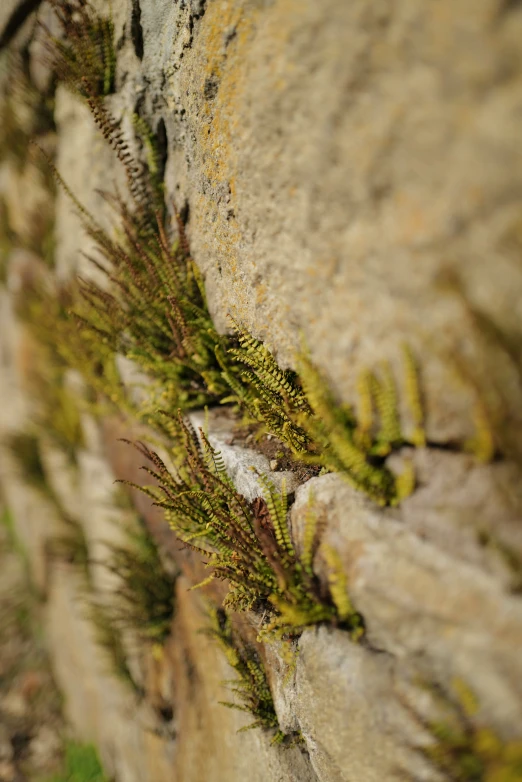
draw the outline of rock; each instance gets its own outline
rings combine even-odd
[[[275,779],[287,782],[315,782],[316,778],[305,755],[297,748],[286,749],[271,745],[271,735],[260,730],[237,732],[253,721],[253,716],[223,707],[218,701],[231,699],[231,694],[224,686],[224,681],[234,679],[235,675],[217,644],[200,632],[205,627],[206,619],[203,608],[195,593],[186,591],[189,585],[182,577],[178,582],[176,593],[176,614],[172,635],[167,648],[164,662],[172,681],[172,700],[175,710],[178,749],[174,765],[174,777],[189,782],[211,779],[215,782],[228,782],[232,779],[247,779],[257,782]]]
[[[61,30],[56,15],[52,9],[48,4],[43,3],[39,9],[37,17],[39,22],[34,31],[29,47],[30,56],[29,65],[30,74],[32,82],[40,93],[44,94],[48,94],[52,87],[53,74],[49,54],[47,40],[48,30],[53,37],[60,38]]]
[[[49,563],[47,553],[47,543],[56,534],[60,527],[59,519],[54,505],[50,499],[33,487],[28,485],[13,460],[7,449],[3,445],[0,449],[0,471],[2,475],[2,488],[11,512],[15,520],[17,537],[22,550],[27,558],[33,582],[42,595],[46,593]]]
[[[30,752],[31,762],[37,767],[44,767],[51,765],[60,752],[62,747],[62,742],[60,737],[54,729],[48,726],[44,725],[39,727],[38,731],[31,741],[30,746]]]
[[[118,779],[140,782],[145,779],[153,779],[158,782],[171,779],[164,744],[146,732],[135,719],[137,703],[134,692],[114,676],[109,659],[96,643],[94,630],[89,620],[84,595],[84,588],[78,576],[70,566],[58,565],[54,570],[46,613],[47,632],[57,681],[63,691],[67,693],[65,712],[76,733],[86,741],[94,741],[99,748],[105,769],[108,774],[117,774]]]
[[[410,670],[429,680],[440,679],[448,686],[454,677],[462,678],[475,692],[492,725],[496,725],[510,737],[522,716],[522,707],[518,690],[522,661],[512,652],[522,644],[522,600],[510,592],[507,579],[499,577],[495,567],[488,573],[478,555],[474,556],[447,541],[443,544],[436,526],[439,519],[444,519],[443,507],[430,519],[433,499],[430,495],[426,507],[412,497],[415,514],[404,503],[404,510],[382,511],[354,490],[340,476],[330,475],[311,480],[296,492],[296,502],[292,510],[292,526],[299,540],[302,532],[308,498],[312,491],[316,516],[325,523],[323,541],[338,550],[348,580],[350,596],[356,609],[364,615],[368,641],[372,647],[407,662]],[[453,497],[448,489],[451,479],[447,479],[443,506],[451,509],[461,487],[455,484]],[[327,572],[319,554],[317,566],[325,578]],[[422,521],[422,534],[412,523],[413,516]],[[474,507],[475,497],[467,494],[469,508]],[[450,461],[441,470],[451,476]],[[435,531],[431,540],[428,531],[432,524]],[[500,517],[502,507],[499,496],[497,500]],[[457,528],[457,538],[463,532]]]
[[[5,725],[0,724],[0,763],[8,764],[11,760],[13,756],[13,748],[11,743],[10,738],[9,732]]]
[[[12,690],[5,695],[2,699],[2,711],[12,719],[16,719],[23,718],[27,712],[27,704],[22,694],[15,690]]]
[[[412,0],[402,0],[396,8],[372,9],[362,0],[350,4],[332,0],[321,6],[307,0],[295,7],[281,0],[266,8],[235,1],[199,4],[141,1],[137,6],[116,2],[122,60],[119,66],[120,93],[109,100],[109,107],[128,124],[137,105],[154,129],[163,122],[167,133],[167,201],[190,205],[188,232],[193,255],[204,274],[212,314],[220,330],[227,330],[229,314],[270,344],[283,364],[294,364],[302,331],[312,355],[341,399],[355,402],[358,373],[388,358],[402,381],[401,344],[408,341],[421,362],[430,438],[440,441],[468,438],[474,431],[472,411],[478,384],[487,396],[498,358],[482,355],[482,334],[474,313],[479,309],[503,335],[520,336],[517,290],[520,286],[519,195],[522,173],[518,150],[522,62],[518,42],[522,29],[522,14],[502,10],[497,0],[479,0],[468,7],[445,0],[436,19]],[[69,184],[90,193],[111,187],[117,168],[82,108],[60,89],[57,113],[62,140],[58,164]],[[59,195],[59,267],[74,263],[75,248],[84,242]],[[503,416],[511,415],[522,432],[516,395],[508,395]],[[105,211],[97,194],[85,205],[98,216]],[[144,41],[138,57],[135,36]],[[473,378],[483,359],[487,365]]]
[[[168,190],[180,202],[190,203],[189,233],[193,254],[205,275],[212,313],[221,329],[226,329],[228,313],[272,346],[283,363],[293,363],[301,329],[315,359],[343,399],[354,400],[358,371],[389,358],[400,374],[400,342],[408,340],[421,358],[429,413],[429,431],[437,440],[467,436],[471,428],[469,409],[475,391],[460,381],[453,356],[466,358],[476,339],[465,303],[441,281],[452,274],[461,277],[470,305],[482,308],[501,328],[519,335],[520,246],[517,242],[522,168],[518,152],[522,59],[518,43],[522,29],[522,14],[503,11],[496,0],[459,4],[444,0],[435,19],[429,9],[407,0],[392,8],[330,0],[326,4],[277,2],[265,7],[228,0],[208,5],[189,35],[186,31],[186,13],[178,4],[141,2],[145,49],[141,72],[149,78],[148,106],[166,120],[169,141]]]
[[[123,171],[118,161],[96,126],[86,105],[62,85],[57,88],[55,116],[60,140],[57,152],[56,167],[75,196],[79,198],[84,208],[112,235],[113,223],[112,214],[102,192],[126,191],[121,186],[124,182]],[[92,254],[94,250],[94,243],[87,235],[73,205],[66,193],[58,189],[56,205],[56,272],[60,280],[67,280],[77,272],[96,279],[103,285],[108,284],[105,275],[97,270],[80,252]]]
[[[44,682],[42,675],[37,671],[27,671],[23,676],[20,686],[21,693],[26,701],[31,702],[41,689]]]
[[[119,586],[119,577],[107,568],[111,545],[124,545],[127,541],[124,529],[134,520],[133,512],[119,508],[115,502],[116,494],[115,478],[106,460],[99,454],[83,450],[78,455],[81,505],[82,511],[81,522],[87,542],[89,553],[91,559],[90,572],[97,589],[108,595]]]
[[[107,772],[123,782],[147,781],[368,782],[392,779],[399,766],[426,782],[434,775],[410,756],[417,733],[397,694],[421,680],[447,686],[458,676],[476,692],[483,722],[507,739],[517,738],[522,718],[520,649],[522,644],[520,485],[518,467],[502,460],[483,466],[457,449],[475,430],[473,405],[494,402],[493,430],[499,446],[505,434],[495,418],[509,420],[512,441],[522,440],[518,346],[521,341],[521,190],[522,14],[518,4],[490,0],[440,1],[435,8],[409,0],[386,4],[342,0],[250,2],[246,0],[114,0],[117,52],[117,92],[105,101],[136,153],[131,120],[136,112],[167,139],[160,160],[166,167],[166,202],[184,211],[192,254],[204,276],[210,309],[219,331],[229,328],[229,315],[268,343],[283,366],[294,366],[302,338],[339,399],[356,403],[359,372],[389,359],[398,382],[401,413],[408,420],[401,343],[408,342],[419,360],[429,439],[444,447],[401,451],[388,461],[399,472],[408,457],[414,461],[418,484],[412,496],[395,509],[379,509],[337,475],[314,478],[303,487],[274,460],[236,443],[230,416],[223,410],[209,414],[209,437],[239,490],[249,501],[263,494],[256,470],[297,496],[290,522],[299,548],[311,489],[323,537],[339,554],[354,607],[363,614],[367,633],[358,645],[341,628],[311,628],[301,635],[293,671],[276,645],[266,648],[267,668],[282,729],[303,734],[303,746],[285,750],[272,745],[270,732],[246,731],[251,716],[223,708],[223,680],[234,676],[217,648],[200,630],[205,624],[204,608],[188,577],[205,568],[192,552],[182,552],[159,512],[143,497],[135,502],[155,533],[186,566],[177,583],[174,628],[164,648],[133,656],[129,665],[151,693],[143,703],[111,673],[87,615],[85,582],[71,567],[55,561],[49,573],[44,547],[57,528],[56,510],[16,476],[5,448],[0,448],[0,477],[36,585],[49,587],[45,621],[57,677],[64,692],[67,716],[81,739],[98,743]],[[59,452],[44,447],[45,465],[61,505],[85,530],[96,598],[110,599],[118,580],[107,573],[107,542],[119,543],[128,514],[118,504],[100,425],[88,413],[82,416],[85,443],[78,455],[78,482]],[[57,167],[72,191],[111,237],[119,225],[100,191],[126,191],[125,176],[84,105],[61,85],[56,93]],[[33,356],[14,316],[12,296],[30,272],[12,255],[6,292],[0,292],[0,433],[25,426],[30,408],[21,382]],[[49,200],[45,182],[30,163],[21,170],[7,163],[0,174],[9,225],[23,243],[34,245]],[[65,193],[59,191],[56,212],[57,276],[64,281],[78,271],[105,286],[107,279],[78,254],[94,249]],[[36,35],[30,47],[30,72],[42,90],[48,88],[49,73],[36,64],[41,41]],[[29,681],[18,701],[2,700],[1,711],[21,716],[34,685]],[[44,755],[55,739],[44,725],[33,741],[35,756]],[[124,455],[117,475],[138,480],[138,466]],[[124,383],[147,381],[129,363],[120,362]],[[0,734],[0,776],[14,773]],[[327,565],[319,550],[315,569],[325,583]],[[191,413],[193,425],[204,425],[203,413]],[[0,32],[13,1],[0,11]]]
[[[15,782],[16,778],[16,770],[14,765],[10,762],[0,760],[0,779],[2,779],[2,782]]]
[[[77,468],[71,461],[70,455],[66,453],[49,438],[43,437],[40,441],[40,453],[44,467],[47,481],[67,517],[77,522],[83,513],[79,502],[80,482]]]
[[[12,47],[21,47],[27,42],[30,37],[31,33],[32,12],[38,7],[40,0],[8,0],[4,0],[0,12],[0,47],[3,48],[11,44]]]
[[[23,331],[16,321],[14,302],[5,290],[0,290],[0,361],[2,381],[0,385],[0,429],[2,433],[12,432],[22,427],[28,416],[28,400],[21,390],[20,368],[24,360],[30,353]]]
[[[306,740],[313,766],[319,780],[336,780],[377,782],[393,778],[393,771],[399,765],[400,747],[398,737],[393,733],[389,712],[395,707],[392,674],[392,658],[384,655],[373,654],[352,643],[346,633],[332,631],[322,628],[316,631],[306,631],[300,639],[295,678],[296,696],[294,700],[296,718]]]
[[[42,170],[30,159],[24,166],[22,172],[15,164],[9,164],[5,170],[3,197],[10,229],[16,236],[17,240],[23,245],[34,247],[41,247],[45,242],[52,228],[52,203],[50,202],[48,181]]]
[[[253,450],[229,444],[233,434],[233,424],[226,413],[221,414],[218,410],[208,417],[208,439],[213,448],[220,453],[226,467],[229,476],[233,481],[238,491],[250,501],[265,494],[257,475],[262,474],[268,477],[276,490],[282,490],[284,481],[285,491],[289,494],[295,491],[297,483],[295,473],[288,471],[282,471],[275,473],[271,473],[272,467],[267,457],[260,453]],[[189,413],[189,418],[196,431],[200,428],[205,429],[205,415],[200,412]]]

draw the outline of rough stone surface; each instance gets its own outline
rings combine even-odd
[[[447,357],[472,351],[474,336],[463,303],[442,284],[451,273],[461,277],[468,297],[508,332],[519,334],[520,245],[517,239],[522,181],[522,167],[518,147],[520,132],[522,12],[495,0],[454,4],[448,0],[433,7],[406,0],[390,7],[362,0],[353,3],[280,0],[269,4],[238,0],[207,3],[204,15],[195,20],[187,5],[142,2],[144,54],[136,83],[147,77],[146,103],[157,119],[165,120],[169,139],[168,184],[178,203],[190,205],[189,236],[195,258],[205,273],[212,311],[220,328],[226,328],[228,312],[274,346],[281,360],[291,361],[302,329],[314,357],[343,397],[352,398],[357,371],[384,357],[397,363],[400,341],[408,339],[422,356],[432,434],[437,440],[469,432],[467,409],[472,393],[459,380]]]
[[[64,726],[59,707],[59,695],[52,678],[48,656],[40,633],[35,633],[35,625],[38,620],[38,605],[34,590],[28,580],[29,570],[25,561],[19,555],[21,541],[15,537],[17,531],[4,522],[12,517],[8,508],[0,502],[0,611],[0,779],[4,782],[17,782],[22,779],[45,779],[59,769],[62,753],[62,743],[60,739]]]
[[[230,421],[217,411],[209,420],[208,436],[211,446],[220,453],[228,473],[232,479],[238,491],[250,501],[265,494],[259,479],[259,473],[268,476],[275,489],[280,491],[284,488],[288,495],[295,490],[297,483],[295,474],[290,471],[273,471],[267,457],[255,451],[231,445],[231,434]],[[205,415],[199,412],[190,414],[189,418],[196,429],[205,428]]]
[[[336,547],[348,577],[350,594],[355,606],[365,617],[367,637],[371,647],[408,661],[411,670],[440,679],[447,688],[455,676],[465,680],[476,692],[484,709],[509,734],[522,717],[519,687],[521,659],[512,652],[522,644],[522,606],[519,595],[510,592],[509,578],[499,578],[496,572],[487,572],[478,558],[461,554],[460,547],[447,541],[441,544],[438,529],[432,536],[424,530],[420,536],[415,529],[415,520],[429,515],[430,505],[422,507],[418,498],[412,498],[413,510],[408,510],[408,501],[400,511],[378,512],[373,505],[334,475],[313,479],[298,491],[292,513],[292,523],[298,540],[311,490],[316,514],[326,523],[323,541]],[[453,500],[448,491],[443,498],[451,509]],[[432,463],[432,481],[438,479]]]
[[[137,706],[134,694],[115,678],[108,661],[96,643],[93,628],[86,615],[87,609],[84,598],[84,589],[76,573],[66,566],[62,565],[54,569],[52,587],[47,606],[47,630],[57,682],[67,695],[65,707],[67,717],[85,741],[94,741],[99,748],[106,771],[130,782],[141,782],[146,779],[162,781],[171,778],[166,745],[147,730],[136,713]]]
[[[270,736],[258,731],[236,732],[252,722],[252,717],[235,710],[225,709],[219,704],[219,700],[229,700],[229,694],[223,685],[224,681],[234,679],[234,675],[216,645],[200,632],[207,622],[201,602],[187,591],[189,584],[181,578],[178,584],[176,601],[177,611],[171,641],[167,648],[163,674],[170,678],[173,705],[175,709],[178,747],[174,767],[174,778],[194,782],[208,778],[215,782],[225,782],[231,779],[251,779],[255,782],[264,782],[268,779],[283,780],[290,782],[315,782],[316,778],[304,754],[298,749],[283,749],[270,745]]]
[[[518,143],[520,132],[522,12],[497,0],[438,4],[437,13],[410,0],[389,8],[364,0],[353,3],[280,0],[269,4],[242,0],[214,0],[205,4],[141,2],[139,20],[131,2],[114,4],[119,49],[118,94],[110,99],[111,108],[130,128],[130,116],[138,110],[156,130],[165,128],[167,139],[167,193],[179,208],[189,206],[188,232],[194,257],[205,275],[211,310],[219,329],[227,329],[229,314],[270,344],[283,363],[294,363],[301,333],[340,397],[353,401],[359,371],[389,358],[401,378],[401,342],[407,341],[421,359],[430,437],[439,441],[470,436],[474,427],[470,410],[477,393],[474,375],[481,352],[480,333],[470,311],[480,309],[505,335],[519,336],[520,237],[519,222],[522,174]],[[96,215],[105,211],[94,189],[109,189],[121,175],[82,108],[59,91],[57,118],[62,140],[57,162],[67,180]],[[86,242],[71,221],[58,219],[60,270],[74,264],[75,250]],[[520,424],[515,399],[508,393],[507,410]],[[482,371],[479,382],[487,387],[492,373]]]
[[[519,358],[505,366],[504,358],[521,340],[522,62],[522,10],[519,3],[490,0],[379,3],[375,0],[185,0],[116,0],[112,4],[118,53],[117,90],[106,104],[131,137],[133,113],[139,113],[165,141],[166,197],[185,213],[192,254],[204,275],[211,312],[220,331],[229,328],[228,315],[269,343],[282,363],[293,365],[302,336],[340,398],[354,402],[358,372],[388,358],[404,391],[401,344],[409,343],[420,360],[431,447],[395,455],[389,463],[399,471],[412,458],[418,479],[415,493],[398,508],[380,510],[338,476],[321,476],[300,486],[262,454],[236,444],[230,415],[211,412],[208,431],[239,491],[250,500],[262,493],[253,466],[296,495],[290,525],[299,547],[310,495],[326,542],[339,552],[353,604],[364,616],[367,636],[356,646],[341,629],[320,627],[302,633],[293,671],[275,646],[264,651],[281,728],[302,733],[303,747],[282,751],[261,731],[237,733],[251,718],[220,706],[231,672],[211,640],[199,632],[206,622],[201,597],[187,589],[209,573],[192,552],[182,551],[157,508],[135,491],[132,498],[158,541],[169,567],[180,569],[172,634],[162,653],[145,649],[135,668],[149,695],[142,704],[110,674],[86,614],[86,588],[70,565],[48,561],[46,545],[57,530],[56,509],[25,484],[2,445],[0,449],[0,482],[25,547],[34,581],[47,594],[46,621],[57,677],[66,697],[66,714],[81,738],[97,742],[108,772],[120,782],[277,780],[281,782],[378,782],[392,779],[400,767],[426,782],[436,778],[410,751],[417,733],[397,694],[424,679],[448,688],[455,677],[465,680],[478,695],[482,719],[505,739],[516,738],[522,719],[522,603],[522,500],[518,468],[503,460],[481,466],[455,444],[473,434],[472,407],[496,379],[514,440],[521,431]],[[118,542],[129,512],[119,506],[113,478],[143,479],[137,454],[114,440],[130,433],[122,421],[98,423],[84,414],[84,445],[74,470],[51,445],[42,450],[49,481],[62,509],[83,526],[91,559],[94,595],[108,600],[116,582],[103,567],[109,541]],[[1,198],[16,238],[10,255],[7,288],[0,291],[0,437],[24,427],[31,411],[24,384],[33,355],[11,302],[32,267],[25,246],[32,241],[35,213],[44,208],[43,180],[4,164],[0,170]],[[125,191],[124,174],[81,102],[61,86],[56,93],[57,166],[71,190],[109,233],[114,231],[112,215],[100,191]],[[58,192],[56,208],[57,277],[94,273],[82,254],[93,249],[65,193]],[[123,362],[124,383],[142,382]],[[12,763],[0,732],[0,763]],[[171,721],[157,717],[166,703],[174,711]],[[49,73],[35,69],[33,78],[44,87]],[[319,550],[316,570],[326,580],[326,566]],[[212,596],[222,598],[227,588],[218,583]],[[206,417],[195,412],[192,423],[203,426]],[[0,10],[1,27],[9,2]]]

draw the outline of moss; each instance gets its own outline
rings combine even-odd
[[[70,741],[66,744],[63,772],[41,781],[42,782],[109,782],[104,772],[95,747],[90,744],[82,744]]]

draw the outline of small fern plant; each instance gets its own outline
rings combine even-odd
[[[157,546],[145,527],[145,522],[140,521],[136,528],[128,528],[126,532],[128,541],[126,545],[110,544],[106,567],[118,577],[119,584],[113,592],[114,599],[110,614],[114,624],[123,628],[132,628],[142,640],[154,643],[163,644],[170,632],[174,613],[174,602],[175,576],[168,575],[161,562]]]
[[[404,446],[420,446],[425,444],[424,419],[417,369],[411,350],[404,347],[406,400],[413,424],[410,434],[404,434],[401,424],[397,388],[389,363],[383,362],[380,373],[362,372],[358,382],[359,407],[338,403],[324,378],[307,356],[303,355],[300,361],[300,375],[306,396],[312,411],[311,415],[301,416],[300,421],[310,440],[316,444],[315,450],[305,454],[304,458],[328,470],[341,473],[356,487],[380,505],[395,504],[413,491],[415,481],[412,468],[407,467],[402,475],[396,477],[386,465],[386,458],[391,452]]]
[[[221,401],[235,403],[255,421],[259,422],[262,427],[289,445],[295,453],[306,452],[313,444],[305,430],[298,422],[299,417],[311,415],[310,407],[296,374],[290,370],[282,370],[273,355],[263,343],[234,324],[238,346],[229,348],[226,361],[222,353],[218,353],[223,375],[231,390],[231,394]]]
[[[139,487],[164,509],[166,518],[181,541],[204,556],[211,574],[205,583],[213,579],[227,581],[229,589],[224,606],[237,611],[252,610],[263,611],[269,618],[260,634],[265,638],[296,634],[308,625],[323,622],[340,623],[358,636],[362,631],[362,618],[351,606],[347,593],[341,598],[339,589],[324,594],[312,567],[313,556],[317,547],[317,540],[314,533],[308,535],[309,548],[302,560],[296,555],[287,524],[287,503],[285,491],[278,493],[265,475],[258,476],[265,496],[250,503],[237,491],[227,473],[221,455],[214,450],[203,432],[198,437],[189,423],[179,414],[179,431],[184,443],[185,457],[176,472],[171,472],[159,456],[141,442],[135,445],[151,465],[143,468],[156,482],[156,486]]]
[[[183,222],[177,214],[179,241],[173,244],[168,238],[162,214],[158,211],[151,217],[142,206],[141,197],[148,203],[150,188],[137,186],[132,207],[116,196],[105,196],[115,210],[120,229],[120,239],[112,239],[82,206],[53,167],[55,176],[72,200],[87,232],[96,245],[99,257],[89,259],[106,277],[107,285],[102,286],[93,281],[80,281],[80,303],[71,310],[88,341],[101,343],[114,354],[119,353],[133,361],[154,381],[156,394],[149,408],[189,409],[217,401],[229,392],[216,356],[216,348],[225,354],[229,341],[215,330],[206,304],[203,283],[197,268],[188,254]]]
[[[406,400],[412,423],[411,431],[406,436],[401,425],[397,387],[389,365],[385,361],[378,372],[363,372],[358,382],[359,402],[357,407],[339,403],[325,379],[304,353],[299,360],[299,373],[281,369],[273,355],[264,344],[236,326],[237,347],[229,348],[228,355],[235,367],[232,371],[218,352],[223,376],[233,392],[222,401],[235,403],[263,428],[287,444],[298,459],[321,466],[327,471],[339,472],[350,480],[353,485],[381,505],[394,504],[413,490],[414,478],[410,469],[397,478],[387,467],[384,460],[392,451],[407,445],[419,446],[425,444],[423,409],[416,363],[409,348],[404,347]]]
[[[417,752],[434,768],[446,778],[460,782],[519,782],[522,778],[522,739],[504,741],[490,728],[482,724],[479,717],[479,704],[475,695],[465,682],[459,679],[454,681],[450,692],[429,685],[428,688],[434,698],[441,716],[434,720],[421,715],[408,703],[404,704],[415,721],[431,738],[431,743],[415,748]]]
[[[255,721],[240,729],[241,732],[259,728],[276,732],[271,743],[281,743],[285,738],[285,734],[280,730],[271,692],[264,666],[256,649],[251,645],[245,642],[233,628],[231,620],[224,609],[208,608],[209,626],[202,631],[217,642],[227,661],[237,675],[236,679],[223,682],[235,697],[234,701],[219,701],[226,707],[244,712],[253,716]]]
[[[61,27],[62,37],[57,39],[47,31],[47,43],[52,65],[59,79],[64,82],[74,91],[82,96],[90,98],[109,95],[115,90],[116,56],[114,45],[114,25],[111,18],[105,18],[98,15],[86,0],[48,0]]]

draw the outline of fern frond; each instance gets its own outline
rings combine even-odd
[[[375,375],[371,375],[371,388],[380,419],[380,430],[377,436],[377,452],[385,455],[396,444],[403,441],[398,411],[398,404],[397,389],[389,362],[381,362],[380,380]]]
[[[305,514],[303,536],[303,543],[302,548],[301,563],[306,573],[311,577],[313,576],[313,562],[317,544],[318,519],[314,506],[313,494],[310,492],[308,498],[308,503]]]
[[[321,550],[328,566],[328,576],[330,592],[336,608],[339,619],[343,622],[353,621],[357,615],[354,610],[348,595],[347,580],[339,555],[334,548],[326,544],[322,544]],[[355,620],[356,626],[359,626],[359,621]]]
[[[269,511],[277,542],[281,550],[285,552],[290,558],[295,558],[295,554],[288,528],[287,517],[287,507],[286,484],[283,480],[281,491],[277,492],[272,482],[265,475],[259,472],[258,477],[264,492],[264,497]]]
[[[359,376],[357,386],[359,400],[357,428],[354,436],[354,440],[357,446],[367,453],[371,449],[373,424],[372,376],[369,371],[363,371]]]
[[[407,405],[413,420],[414,427],[409,439],[413,445],[420,447],[424,447],[426,443],[425,424],[425,416],[422,399],[419,376],[419,369],[411,348],[407,344],[403,344],[403,352],[405,368],[405,383],[406,399]]]
[[[416,485],[416,475],[413,462],[409,459],[406,463],[401,474],[396,477],[395,482],[395,492],[396,496],[392,504],[397,504],[401,502],[412,494]]]
[[[495,441],[491,422],[485,405],[481,399],[478,399],[474,406],[473,413],[473,417],[475,428],[475,435],[464,444],[465,449],[473,454],[480,462],[485,463],[491,462],[495,454]]]

